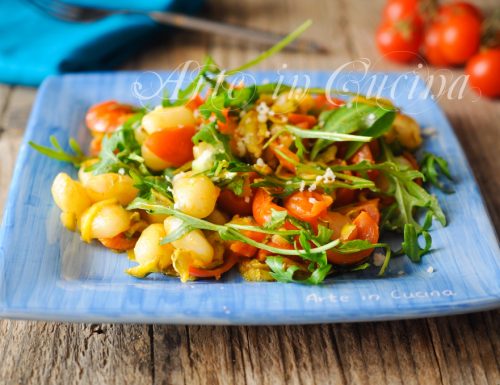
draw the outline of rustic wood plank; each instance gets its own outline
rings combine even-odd
[[[113,384],[138,383],[145,384],[152,383],[153,372],[150,357],[150,342],[147,325],[126,326],[122,325],[88,325],[17,321],[2,321],[0,325],[0,334],[2,341],[9,341],[2,344],[0,351],[0,379],[7,384],[77,384],[81,383],[96,384]]]
[[[460,316],[431,319],[427,320],[432,338],[437,360],[442,376],[444,384],[468,383],[485,384],[497,384],[500,380],[499,360],[500,354],[499,348],[500,312],[494,311]]]
[[[36,94],[36,90],[29,87],[14,87],[11,92],[7,101],[3,115],[0,121],[0,126],[5,130],[16,130],[19,132],[23,132],[26,126],[27,119],[31,110]]]

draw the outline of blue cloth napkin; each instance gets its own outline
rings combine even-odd
[[[23,0],[0,0],[0,82],[35,86],[41,83],[46,76],[67,72],[110,69],[131,55],[137,52],[152,40],[162,35],[162,28],[143,15],[116,15],[91,23],[73,23],[61,21],[50,17]],[[92,6],[103,6],[104,2],[108,8],[122,8],[146,10],[169,10],[178,12],[191,13],[198,11],[203,0],[126,0],[105,2],[101,0],[72,0],[71,3]]]

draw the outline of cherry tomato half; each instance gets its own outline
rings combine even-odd
[[[178,167],[193,159],[193,147],[192,138],[195,133],[195,128],[191,126],[187,126],[183,127],[178,127],[155,132],[152,134],[145,140],[144,145],[152,152],[168,164],[167,167]]]
[[[301,191],[291,194],[285,201],[284,206],[291,215],[299,219],[306,221],[311,221],[321,216],[333,202],[333,198],[328,195],[315,192],[306,191],[300,192]]]
[[[253,216],[258,225],[262,226],[266,223],[271,219],[272,209],[279,211],[286,211],[286,209],[274,203],[273,202],[273,198],[265,189],[259,188],[256,193],[253,201],[252,208]]]
[[[348,240],[360,239],[361,240],[366,240],[373,244],[377,243],[379,238],[379,227],[376,221],[366,212],[362,211],[354,220],[353,223],[355,226],[355,232],[354,230]],[[359,263],[364,260],[372,253],[373,249],[369,249],[354,253],[344,254],[333,251],[327,251],[327,258],[330,263],[341,265],[349,265]]]
[[[220,208],[224,211],[230,214],[235,215],[247,216],[252,214],[252,196],[239,196],[229,189],[224,188],[220,192],[217,203]]]
[[[134,114],[134,107],[129,105],[119,103],[112,100],[110,101],[106,101],[92,106],[88,111],[85,118],[87,127],[94,133],[108,133],[113,132],[125,122],[130,117]]]

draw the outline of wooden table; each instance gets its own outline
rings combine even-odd
[[[250,383],[295,384],[379,384],[500,384],[500,327],[498,310],[461,316],[391,322],[305,326],[261,327],[164,326],[156,325],[70,324],[0,320],[0,384],[158,384],[183,383],[234,384]],[[207,15],[232,22],[279,31],[288,31],[308,17],[316,22],[306,34],[330,46],[332,52],[327,56],[283,53],[267,61],[261,68],[278,69],[285,62],[289,68],[333,70],[347,61],[364,57],[371,59],[372,69],[407,70],[415,68],[395,65],[382,60],[374,48],[373,37],[383,2],[335,0],[310,1],[282,0],[272,2],[264,0],[211,0],[207,6]],[[496,227],[500,226],[500,164],[498,160],[500,108],[499,101],[479,100],[468,90],[462,100],[440,100],[466,152],[485,198],[491,216]],[[256,55],[257,50],[224,38],[181,32],[156,44],[126,65],[125,69],[166,69],[190,59],[200,60],[208,51],[222,66],[233,67]],[[35,95],[34,88],[0,86],[0,211],[4,204],[17,152]],[[491,10],[496,0],[483,0],[481,6]],[[446,71],[446,79],[460,75],[460,71]]]

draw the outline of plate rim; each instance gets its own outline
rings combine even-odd
[[[434,306],[420,306],[415,303],[411,308],[419,311],[414,314],[409,313],[409,309],[405,309],[400,313],[394,313],[378,316],[374,313],[370,313],[365,317],[342,317],[317,320],[304,317],[292,322],[283,322],[278,319],[253,319],[241,320],[233,318],[214,320],[208,323],[201,320],[187,317],[172,319],[150,315],[144,318],[127,315],[123,318],[111,318],[107,316],[93,313],[71,314],[65,311],[50,310],[46,313],[35,308],[17,309],[8,306],[3,299],[6,292],[4,279],[0,281],[0,318],[43,320],[54,320],[72,322],[105,322],[128,323],[133,322],[150,323],[215,324],[264,325],[295,324],[310,324],[319,323],[381,321],[442,316],[489,310],[500,307],[500,291],[494,295],[481,297],[460,303],[452,303],[443,305],[443,309],[438,309]],[[8,230],[6,220],[14,209],[15,200],[13,197],[19,189],[21,169],[26,162],[28,143],[36,127],[36,118],[40,115],[45,95],[54,82],[62,82],[66,79],[71,78],[91,77],[104,75],[109,76],[127,76],[143,73],[143,71],[99,71],[73,74],[67,74],[48,77],[39,88],[22,141],[13,172],[4,210],[2,223],[0,227],[0,273],[5,273],[4,266],[5,257],[3,249],[3,240]],[[481,190],[463,148],[445,114],[437,102],[433,100],[434,112],[440,115],[450,129],[456,143],[455,150],[458,151],[474,184],[478,189],[478,195],[487,219],[487,224],[492,230],[497,246],[498,242],[498,235],[495,230]],[[289,73],[326,73],[326,71],[307,70],[299,71],[288,70]],[[405,72],[373,71],[369,74],[409,74]],[[247,71],[261,76],[272,72],[271,71]],[[171,73],[176,71],[158,71],[163,74]],[[422,79],[416,75],[412,75],[419,78],[419,82],[423,83]]]

